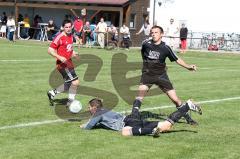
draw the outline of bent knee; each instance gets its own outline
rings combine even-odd
[[[79,80],[74,80],[76,81],[72,81],[72,85],[77,86],[79,86],[80,82]]]

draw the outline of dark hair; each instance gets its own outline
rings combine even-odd
[[[91,100],[90,99],[89,103],[91,107],[96,106],[97,108],[101,108],[103,105],[102,106],[102,101],[100,99],[96,98],[95,98]]]
[[[152,27],[151,30],[153,29],[157,29],[156,28],[160,30],[161,33],[164,33],[164,31],[162,27],[156,25]]]
[[[70,23],[71,23],[72,26],[72,21],[68,19],[65,19],[62,23],[62,27],[66,26],[65,25],[65,24]]]

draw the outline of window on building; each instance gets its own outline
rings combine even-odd
[[[135,28],[136,24],[136,14],[131,14],[130,17],[130,21],[129,28]]]

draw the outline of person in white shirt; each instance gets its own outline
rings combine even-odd
[[[98,38],[97,40],[99,44],[101,47],[102,48],[104,48],[105,44],[105,34],[107,31],[107,25],[104,21],[104,18],[101,18],[99,23],[97,24],[96,29],[96,33],[98,34],[97,38]]]
[[[9,16],[7,21],[7,25],[9,33],[8,40],[9,38],[9,40],[14,42],[14,38],[12,37],[14,37],[14,33],[16,29],[15,21],[13,17],[14,16]]]
[[[123,25],[120,29],[120,32],[123,36],[123,43],[124,47],[128,50],[129,48],[130,34],[129,28],[124,24]]]
[[[172,17],[170,20],[170,23],[168,27],[167,28],[166,35],[168,40],[166,41],[168,41],[167,43],[173,50],[175,46],[177,33],[179,32],[179,29],[174,22],[174,20]]]
[[[143,24],[141,28],[136,34],[137,35],[141,34],[143,31],[144,35],[144,40],[149,38],[150,36],[151,25],[150,25],[148,20],[146,20],[144,24]]]

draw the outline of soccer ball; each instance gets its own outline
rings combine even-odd
[[[69,107],[69,111],[72,113],[76,113],[80,112],[82,108],[82,103],[81,105],[80,101],[76,100],[73,100],[70,105]]]

